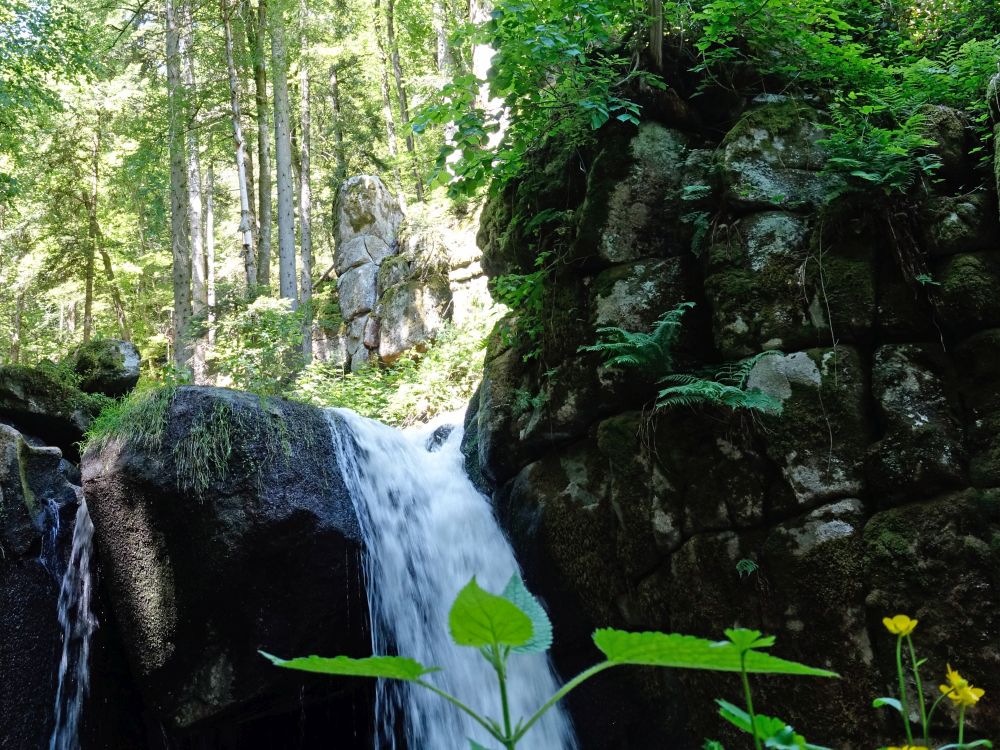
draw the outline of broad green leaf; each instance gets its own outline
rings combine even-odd
[[[438,671],[438,667],[427,667],[410,658],[390,656],[375,656],[357,659],[345,656],[329,658],[316,656],[302,657],[285,660],[265,652],[258,652],[277,666],[290,669],[333,675],[394,679],[412,681],[417,680],[427,674]]]
[[[449,613],[449,625],[453,640],[459,645],[475,647],[498,646],[524,646],[532,637],[532,622],[528,615],[507,599],[487,592],[481,588],[474,578],[460,591]]]
[[[628,664],[735,672],[740,672],[740,650],[730,642],[719,643],[688,635],[653,632],[642,632],[636,633],[610,629],[601,629],[594,632],[593,640],[609,661],[620,664]],[[835,672],[811,667],[756,651],[746,653],[745,663],[747,672],[758,673],[839,677]]]
[[[535,653],[547,651],[551,646],[553,641],[552,626],[550,619],[542,606],[535,596],[526,588],[519,574],[515,573],[511,578],[502,594],[504,598],[511,602],[529,617],[533,630],[530,640],[524,644],[511,649],[517,653]]]
[[[879,697],[874,700],[872,705],[876,708],[887,706],[893,708],[902,715],[903,713],[903,709],[900,701],[894,698],[888,697]]]
[[[470,745],[470,750],[489,750],[489,749],[481,745],[474,740],[473,741],[470,737],[469,741]]]
[[[940,750],[971,750],[980,747],[993,748],[993,743],[989,740],[984,739],[962,744],[948,744],[937,749]]]
[[[759,714],[755,715],[753,725],[747,712],[735,705],[717,698],[720,716],[728,722],[745,732],[755,735],[758,739],[762,740],[765,747],[775,750],[828,750],[828,749],[808,743],[803,736],[796,733],[793,727],[782,720],[777,718]]]

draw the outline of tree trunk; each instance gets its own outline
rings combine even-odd
[[[171,224],[173,266],[172,277],[174,308],[173,317],[174,365],[178,371],[183,372],[189,367],[190,353],[188,334],[191,319],[190,254],[187,221],[187,208],[188,194],[183,135],[184,127],[180,53],[180,37],[175,0],[166,0],[166,61],[168,88]]]
[[[270,28],[272,63],[272,82],[274,105],[276,172],[278,207],[277,215],[279,254],[279,292],[281,297],[290,300],[293,310],[297,305],[294,198],[290,134],[290,108],[287,81],[287,56],[283,13],[281,9],[281,0],[276,0],[271,4],[268,21]]]
[[[215,245],[214,222],[214,192],[215,184],[214,165],[210,157],[207,171],[205,189],[205,209],[204,214],[205,236],[206,288],[208,328],[207,341],[210,348],[215,345],[215,306],[216,302],[215,287]],[[211,139],[208,152],[211,153]]]
[[[100,246],[100,253],[106,280],[109,286],[110,293],[119,328],[119,333],[122,340],[127,341],[131,341],[131,336],[127,321],[126,314],[122,298],[116,281],[110,256],[104,247]]]
[[[251,291],[257,282],[257,260],[253,243],[252,222],[245,159],[246,145],[242,130],[241,113],[239,98],[239,82],[233,54],[233,40],[228,0],[220,0],[223,21],[226,57],[229,81],[231,112],[241,214],[239,229],[241,239],[247,289]],[[211,236],[210,222],[206,219]],[[211,262],[209,262],[209,274],[211,275]]]
[[[312,200],[310,180],[311,119],[310,100],[309,61],[309,48],[307,34],[308,6],[307,0],[299,0],[299,37],[300,47],[299,84],[300,102],[299,123],[300,127],[299,210],[300,260],[300,300],[303,310],[303,351],[304,361],[308,364],[311,360],[311,346],[312,314],[310,306],[312,293],[312,266],[313,258],[311,228],[311,206]]]
[[[200,161],[200,146],[195,121],[195,108],[191,105],[195,101],[197,90],[194,67],[193,30],[194,26],[193,7],[190,0],[185,0],[182,6],[181,55],[182,72],[187,104],[187,155],[188,221],[191,252],[192,310],[194,318],[203,320],[207,315],[208,302],[207,295],[207,269],[204,247],[202,180]],[[194,340],[192,363],[193,383],[203,383],[206,375],[206,355],[204,338],[200,336]]]
[[[398,163],[398,150],[395,121],[390,98],[389,69],[389,60],[386,52],[380,5],[380,0],[374,0],[375,24],[375,35],[381,66],[381,92],[383,104],[383,113],[387,134],[387,144],[395,182],[400,202],[404,201],[404,191]]]
[[[648,12],[650,20],[649,35],[649,45],[651,57],[656,71],[661,71],[663,67],[663,41],[664,33],[663,10],[662,0],[648,0]]]
[[[329,89],[331,112],[332,131],[335,149],[336,169],[334,177],[333,192],[335,196],[338,186],[347,178],[347,169],[346,156],[344,150],[344,135],[341,114],[341,110],[338,73],[336,65],[331,65],[329,69]]]
[[[95,259],[100,247],[100,233],[97,213],[98,205],[100,156],[102,129],[102,117],[98,114],[91,157],[91,180],[90,191],[86,201],[88,212],[88,239],[85,263],[85,291],[84,314],[83,343],[87,343],[91,339],[93,330],[93,308]]]
[[[269,101],[267,94],[267,83],[265,53],[265,39],[268,27],[268,18],[267,0],[258,0],[257,24],[255,28],[251,18],[246,25],[248,40],[252,42],[258,139],[259,201],[258,215],[259,227],[257,268],[258,284],[266,289],[270,284],[272,221],[272,192],[270,148]]]
[[[15,308],[12,320],[12,335],[9,360],[11,364],[16,365],[20,363],[21,345],[23,334],[23,315],[25,300],[25,293],[22,289],[18,294],[16,298]]]
[[[398,46],[395,35],[394,11],[395,5],[395,0],[387,0],[386,11],[386,24],[387,34],[401,123],[405,136],[406,149],[410,158],[415,188],[415,195],[419,203],[423,201],[423,187],[415,149],[414,135],[410,127],[410,121],[408,107],[408,99],[404,82]]]
[[[447,13],[444,0],[432,0],[432,20],[436,41],[436,61],[438,73],[445,75],[452,75],[454,63],[448,37]]]

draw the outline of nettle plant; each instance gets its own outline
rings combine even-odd
[[[749,674],[773,674],[837,678],[837,674],[766,654],[776,639],[751,629],[726,629],[725,640],[713,641],[692,636],[657,632],[630,632],[607,628],[594,631],[593,641],[605,659],[571,679],[529,717],[511,717],[506,678],[518,655],[548,652],[553,642],[552,625],[544,609],[515,573],[500,596],[481,589],[474,577],[459,593],[449,612],[448,623],[455,645],[477,649],[496,673],[501,718],[485,717],[432,683],[432,675],[440,670],[407,657],[379,655],[365,658],[311,656],[286,660],[261,651],[264,656],[279,667],[321,674],[403,680],[434,692],[480,725],[505,750],[513,750],[542,717],[576,687],[608,668],[631,665],[739,673],[745,702],[744,708],[723,700],[716,700],[721,718],[752,737],[756,749],[827,750],[810,744],[784,721],[755,712]],[[470,750],[490,750],[470,739]],[[705,747],[722,750],[721,744],[710,740]]]

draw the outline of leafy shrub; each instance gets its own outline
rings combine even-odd
[[[211,364],[221,376],[229,381],[233,387],[254,392],[264,396],[281,395],[303,363],[302,348],[303,339],[301,311],[292,311],[289,300],[261,296],[245,307],[238,308],[220,317],[216,325],[216,344],[211,355]]]

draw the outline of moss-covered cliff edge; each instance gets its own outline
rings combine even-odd
[[[557,662],[566,676],[593,661],[588,632],[598,625],[686,632],[713,637],[734,623],[777,634],[780,654],[836,670],[844,679],[834,682],[773,680],[761,683],[766,705],[817,743],[852,749],[892,738],[870,699],[888,693],[894,681],[893,640],[881,627],[882,616],[903,611],[920,620],[928,670],[961,663],[988,692],[1000,693],[1000,440],[1000,233],[992,175],[970,157],[954,112],[942,110],[928,124],[951,168],[902,199],[859,190],[824,169],[823,112],[789,98],[759,96],[718,138],[648,118],[639,129],[613,131],[592,152],[549,152],[530,175],[490,198],[482,222],[483,267],[493,277],[531,273],[537,257],[547,251],[541,307],[516,310],[489,347],[484,381],[468,412],[466,446],[469,469],[491,493],[533,584],[556,612]],[[784,403],[781,415],[750,416],[714,408],[652,412],[657,385],[641,373],[603,368],[600,355],[580,352],[604,325],[647,331],[661,315],[686,299],[695,302],[675,351],[683,368],[714,367],[767,349],[783,352],[764,361],[754,377]],[[735,698],[739,686],[710,676],[636,673],[618,678],[613,692],[594,686],[571,701],[584,744],[593,748],[697,747],[705,736],[722,738],[710,698]],[[968,720],[981,733],[1000,731],[1000,710],[985,703]],[[542,317],[538,338],[516,333],[531,330],[531,316]],[[740,577],[737,562],[756,562],[757,572]]]

